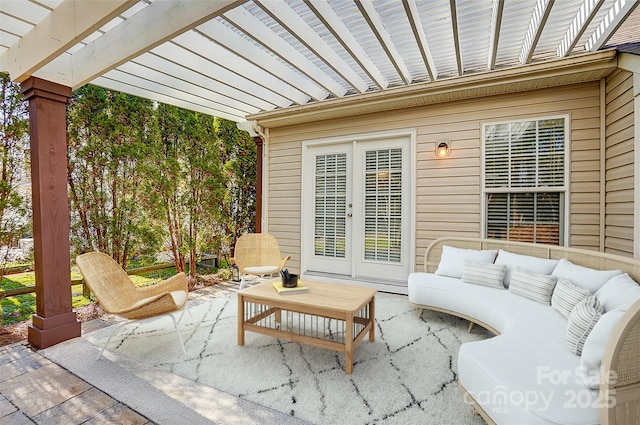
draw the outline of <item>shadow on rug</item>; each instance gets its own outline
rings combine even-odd
[[[237,346],[237,298],[235,294],[190,308],[194,321],[186,314],[180,327],[188,354],[183,356],[169,317],[129,324],[114,337],[107,348],[114,361],[138,362],[161,369],[316,424],[414,423],[429,424],[484,424],[482,420],[464,400],[457,386],[457,353],[461,343],[485,339],[489,334],[478,327],[469,335],[466,321],[444,314],[427,311],[418,320],[417,309],[410,306],[405,298],[380,295],[376,298],[376,340],[372,343],[366,338],[355,350],[353,375],[344,374],[344,354],[247,332],[244,346]],[[96,345],[103,344],[111,330],[107,328],[89,334],[86,338]]]

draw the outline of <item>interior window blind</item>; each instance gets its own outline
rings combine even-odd
[[[346,195],[347,173],[347,161],[346,154],[341,154],[320,155],[316,157],[315,182],[315,199],[314,248],[315,255],[336,258],[345,258],[346,226]]]
[[[562,209],[566,185],[565,178],[565,118],[524,121],[485,125],[485,147],[484,188],[486,200],[486,233],[489,238],[503,239],[552,244],[561,244]]]
[[[402,149],[385,149],[368,151],[365,154],[365,188],[364,259],[369,260],[400,263],[401,259],[402,201]]]

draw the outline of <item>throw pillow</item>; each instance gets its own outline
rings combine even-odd
[[[561,277],[558,280],[551,298],[551,305],[564,316],[568,318],[572,310],[576,305],[590,294],[589,290],[576,286],[568,279]]]
[[[636,300],[640,299],[640,286],[626,273],[612,278],[599,289],[595,294],[596,298],[601,302],[605,312],[613,310]]]
[[[580,369],[583,373],[583,379],[586,385],[593,389],[598,389],[600,382],[600,370],[603,357],[607,343],[615,326],[631,304],[624,306],[606,313],[599,319],[586,339],[582,351],[580,362]]]
[[[577,265],[566,259],[560,259],[558,263],[551,274],[559,278],[557,279],[563,278],[570,279],[572,283],[593,293],[602,287],[609,279],[622,273],[620,270],[598,270]]]
[[[464,261],[467,260],[479,263],[493,263],[497,252],[496,250],[482,250],[464,249],[444,245],[442,250],[441,259],[437,269],[435,272],[436,275],[453,277],[458,278],[462,277],[464,265]]]
[[[507,266],[484,263],[477,263],[466,260],[465,259],[462,277],[463,282],[482,285],[501,289],[505,289],[503,285],[503,280],[506,267]]]
[[[513,272],[511,280],[511,284],[509,287],[509,291],[515,294],[532,299],[543,304],[550,305],[552,293],[557,281],[556,276],[546,275],[542,275],[528,272],[518,267]]]
[[[568,320],[567,331],[567,341],[570,351],[575,354],[580,355],[582,351],[585,342],[590,333],[601,316],[603,311],[599,301],[593,295],[589,295],[583,300],[577,304],[571,312]]]
[[[517,254],[502,250],[498,250],[498,256],[495,261],[495,264],[501,264],[507,266],[503,282],[505,287],[509,287],[511,283],[513,270],[518,267],[526,271],[543,275],[550,275],[558,263],[558,260],[547,259],[531,256]]]

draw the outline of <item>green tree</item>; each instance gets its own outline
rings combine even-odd
[[[159,246],[160,237],[153,223],[147,220],[143,205],[146,194],[141,187],[147,176],[142,172],[149,149],[149,123],[153,114],[153,102],[141,98],[91,85],[87,85],[75,91],[68,107],[68,180],[72,212],[71,233],[73,246],[77,251],[96,250],[108,253],[125,268],[130,256],[137,253],[156,252]]]
[[[154,177],[147,182],[155,187],[148,187],[149,193],[154,193],[154,199],[150,206],[158,218],[164,218],[169,236],[169,245],[175,260],[178,271],[185,271],[187,256],[192,265],[196,263],[197,253],[207,248],[206,243],[209,239],[203,235],[208,231],[209,225],[219,219],[221,201],[223,194],[223,181],[220,162],[220,155],[213,117],[168,105],[160,104],[156,110],[157,136],[154,155],[149,156],[155,160],[149,172]],[[195,276],[195,267],[189,267],[190,278]]]
[[[239,236],[245,233],[255,231],[256,213],[256,166],[257,162],[255,141],[247,132],[238,129],[235,122],[217,118],[216,123],[216,133],[220,140],[221,160],[224,165],[225,193],[222,205],[222,210],[215,229],[210,233],[222,242],[219,248],[223,256],[227,257]]]
[[[30,174],[28,170],[28,116],[27,105],[23,98],[18,85],[11,82],[7,73],[0,73],[0,87],[2,98],[0,106],[0,137],[1,141],[0,156],[0,246],[11,246],[27,230],[31,223],[29,206],[30,200]],[[0,268],[6,264],[8,249],[0,260]]]

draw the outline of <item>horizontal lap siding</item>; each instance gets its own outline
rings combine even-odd
[[[633,256],[634,234],[634,126],[633,93],[633,74],[619,69],[606,79],[606,190],[605,251],[614,254],[629,256]]]
[[[569,114],[571,121],[571,178],[577,181],[573,186],[576,195],[571,195],[571,220],[577,219],[578,223],[572,230],[570,245],[598,250],[599,208],[599,83],[595,82],[570,86],[454,102],[286,127],[270,129],[269,170],[271,178],[267,189],[269,198],[267,224],[269,231],[277,237],[285,254],[292,255],[291,266],[300,267],[300,239],[301,145],[303,141],[404,129],[416,130],[416,174],[415,178],[416,204],[416,271],[421,266],[426,246],[436,238],[446,236],[477,237],[481,236],[481,129],[483,123]],[[447,158],[439,159],[434,156],[435,142],[442,139],[451,141],[452,154]],[[292,199],[297,193],[298,199]]]

